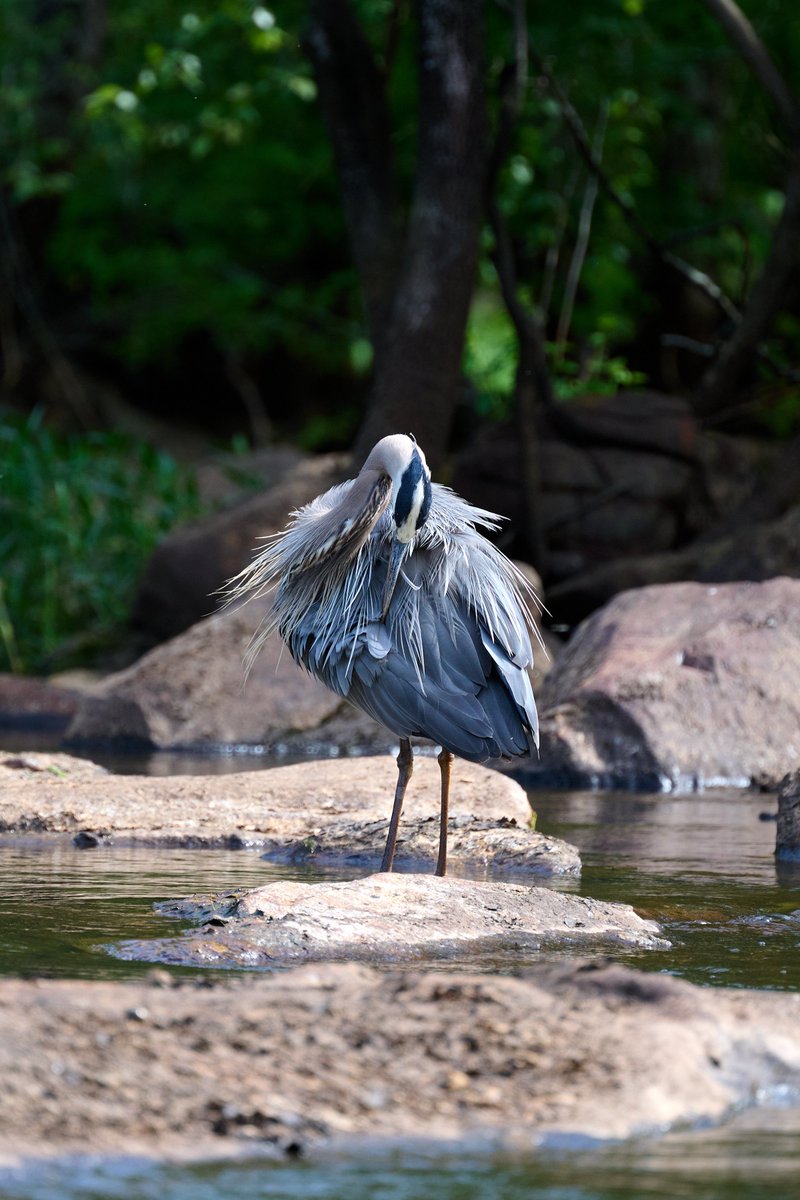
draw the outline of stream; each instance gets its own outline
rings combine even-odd
[[[0,1200],[255,1200],[259,1197],[331,1200],[461,1200],[534,1197],[544,1200],[732,1200],[800,1198],[800,1109],[775,1106],[738,1112],[723,1128],[685,1130],[619,1144],[539,1149],[528,1162],[478,1155],[463,1147],[432,1156],[422,1148],[374,1152],[365,1157],[326,1155],[308,1163],[276,1164],[260,1161],[184,1166],[155,1166],[144,1163],[75,1161],[0,1171]],[[539,829],[577,844],[585,864],[581,879],[535,880],[600,899],[626,901],[661,924],[673,946],[663,951],[603,950],[626,964],[650,971],[664,971],[708,985],[800,990],[800,868],[776,867],[773,854],[775,801],[772,796],[723,791],[684,796],[578,792],[531,793]],[[140,979],[149,966],[115,960],[101,948],[110,941],[173,935],[177,925],[153,913],[153,901],[195,893],[255,886],[274,878],[319,879],[313,868],[273,867],[248,850],[170,850],[112,847],[78,851],[67,838],[0,838],[0,974],[97,979]],[[178,764],[183,771],[236,770],[272,765],[266,758],[190,759],[185,755]]]

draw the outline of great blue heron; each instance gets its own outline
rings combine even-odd
[[[445,875],[450,771],[454,754],[471,761],[527,755],[538,745],[538,718],[528,670],[532,664],[528,601],[537,599],[517,567],[477,530],[496,528],[501,517],[471,505],[446,487],[432,483],[424,454],[411,436],[391,435],[376,444],[356,478],[337,485],[291,515],[293,519],[228,586],[232,599],[263,593],[277,582],[272,612],[250,645],[251,662],[267,637],[276,629],[297,663],[399,737],[398,780],[381,871],[391,871],[404,796],[413,768],[412,736],[427,737],[440,745],[441,807],[437,875]]]

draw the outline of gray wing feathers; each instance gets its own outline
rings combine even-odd
[[[423,603],[419,616],[423,673],[421,679],[411,658],[395,645],[378,660],[370,653],[368,639],[353,659],[348,689],[341,693],[399,736],[426,736],[468,760],[483,761],[489,758],[529,755],[537,743],[536,708],[527,672],[494,643],[473,615],[456,610],[444,612]]]
[[[427,736],[463,758],[475,761],[531,753],[538,744],[538,718],[529,676],[532,654],[526,623],[525,587],[512,564],[477,532],[476,525],[493,526],[495,515],[473,508],[446,489],[434,486],[431,513],[403,567],[386,625],[380,620],[382,592],[388,558],[390,532],[379,489],[369,491],[376,523],[366,541],[361,541],[370,523],[351,522],[344,506],[349,494],[344,486],[313,502],[287,534],[265,553],[259,577],[278,574],[294,550],[307,550],[304,527],[314,520],[327,533],[316,553],[327,553],[331,536],[341,544],[355,531],[357,540],[340,562],[336,557],[299,574],[283,575],[276,594],[274,625],[285,640],[294,659],[341,696],[346,697],[399,737]]]

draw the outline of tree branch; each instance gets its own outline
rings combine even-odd
[[[790,130],[796,132],[800,116],[794,95],[775,65],[768,51],[750,21],[733,0],[701,0],[723,28],[738,51],[773,102]]]
[[[557,346],[562,347],[568,336],[580,277],[588,248],[593,214],[598,190],[598,182],[596,174],[590,172],[580,210],[577,237],[569,265],[557,330],[556,341]],[[592,152],[597,161],[601,160],[609,109],[608,100],[603,102],[597,124]]]
[[[544,324],[540,311],[529,309],[520,299],[516,261],[511,236],[497,196],[499,174],[510,152],[514,133],[527,88],[528,40],[524,0],[515,0],[513,12],[514,26],[514,62],[507,70],[502,84],[500,112],[493,146],[489,158],[486,185],[488,214],[495,241],[493,260],[500,284],[503,301],[516,331],[518,347],[515,394],[520,440],[520,464],[527,539],[532,561],[541,574],[545,574],[547,551],[541,520],[541,478],[539,437],[536,410],[537,402],[547,409],[553,409],[555,402],[547,359]]]
[[[616,188],[593,149],[582,120],[544,59],[531,47],[531,55],[541,76],[545,79],[550,90],[557,102],[576,147],[589,168],[595,175],[601,188],[611,200],[623,213],[631,226],[656,259],[668,265],[711,299],[717,308],[733,323],[739,320],[739,311],[722,289],[704,272],[693,266],[661,245],[643,222],[635,208]]]
[[[775,228],[766,262],[752,288],[734,332],[721,348],[719,354],[703,376],[697,395],[700,406],[707,415],[715,414],[728,404],[750,362],[759,354],[760,342],[767,333],[786,293],[790,280],[797,270],[800,233],[800,152],[797,145],[800,132],[800,108],[795,97],[778,71],[755,29],[733,0],[702,0],[720,23],[787,124],[790,142],[789,174],[786,182],[784,206]]]

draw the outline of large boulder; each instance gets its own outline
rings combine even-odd
[[[294,466],[288,461],[278,482],[265,490],[249,496],[218,513],[180,527],[161,542],[148,563],[134,604],[133,621],[137,627],[160,639],[174,636],[212,613],[215,607],[214,594],[249,562],[258,540],[283,528],[290,511],[305,504],[343,478],[348,463],[345,455],[325,455],[305,460]]]
[[[66,735],[68,743],[112,743],[129,748],[209,750],[265,746],[279,753],[312,753],[320,757],[337,753],[389,751],[397,741],[395,736],[335,695],[296,666],[276,635],[267,640],[245,680],[244,661],[251,638],[268,612],[269,600],[260,597],[238,608],[229,609],[198,622],[188,630],[147,653],[133,665],[98,682],[82,698]],[[543,629],[541,647],[534,638],[535,665],[531,678],[536,692],[560,649],[558,640]],[[534,570],[525,564],[518,564],[540,596],[542,583]]]
[[[547,567],[549,585],[632,556],[674,551],[689,537],[705,531],[721,513],[739,506],[752,491],[758,448],[743,447],[740,441],[701,433],[687,400],[653,392],[627,392],[612,396],[586,396],[576,400],[545,422],[539,431],[540,519],[548,546]],[[508,516],[512,532],[527,528],[519,433],[512,425],[489,427],[459,458],[454,477],[455,488],[472,501]]]
[[[776,787],[786,772],[800,766],[800,580],[779,578],[764,582],[707,586],[695,583],[655,586],[621,594],[580,626],[547,677],[542,690],[542,752],[533,770],[541,783],[684,790],[719,785]]]
[[[283,735],[316,728],[340,708],[344,702],[298,668],[276,638],[269,639],[245,680],[244,661],[249,641],[267,612],[269,601],[258,599],[203,620],[184,633],[149,652],[129,668],[110,676],[83,699],[66,736],[69,742],[113,742],[159,749],[178,748],[214,749],[233,746],[274,745]]]

